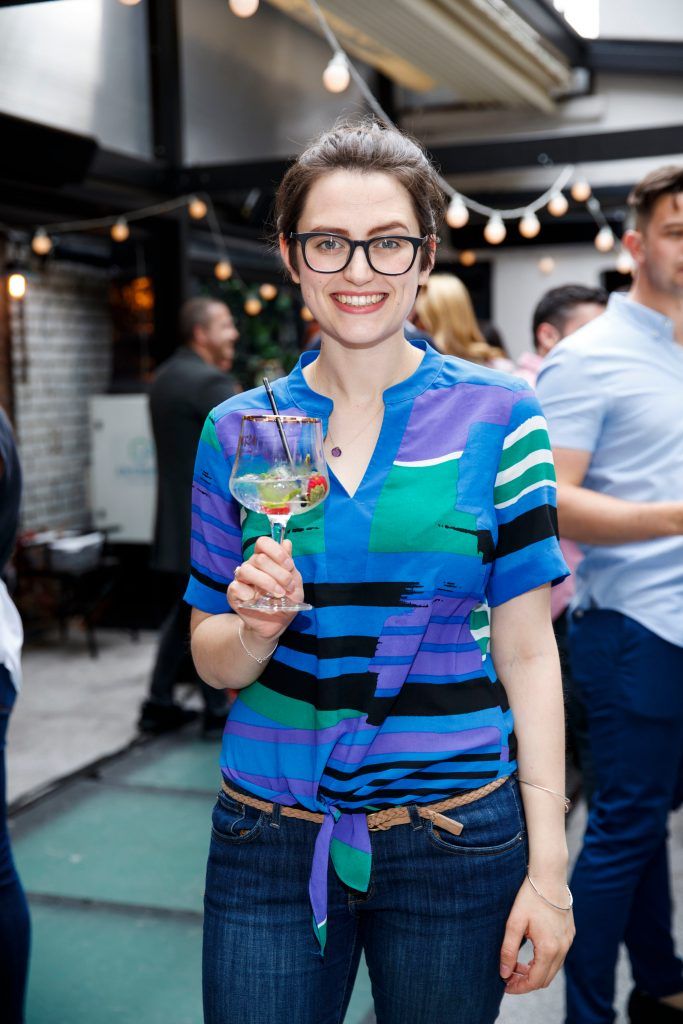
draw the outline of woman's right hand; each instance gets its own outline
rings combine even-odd
[[[278,597],[286,596],[294,602],[302,602],[304,598],[302,578],[292,559],[292,543],[287,540],[281,545],[265,535],[257,539],[251,557],[236,568],[234,581],[227,587],[227,597],[230,607],[242,620],[247,628],[265,640],[279,637],[296,615],[296,611],[274,613],[253,611],[237,605],[247,602],[262,594],[269,594]]]

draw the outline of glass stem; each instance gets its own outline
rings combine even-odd
[[[289,517],[287,516],[274,516],[269,518],[272,539],[281,546],[285,538],[286,530]]]

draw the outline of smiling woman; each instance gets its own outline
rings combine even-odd
[[[566,574],[556,537],[554,474],[547,433],[537,400],[523,382],[406,341],[403,325],[432,269],[444,202],[435,171],[420,146],[394,129],[366,123],[335,128],[306,150],[285,176],[276,201],[278,241],[285,266],[321,327],[321,352],[306,352],[290,375],[272,386],[281,413],[322,419],[330,482],[326,501],[300,515],[284,548],[265,538],[263,518],[237,507],[227,488],[242,416],[268,411],[261,389],[236,396],[211,412],[200,444],[195,474],[192,575],[185,599],[193,605],[193,655],[205,681],[240,692],[226,724],[207,878],[204,953],[205,1021],[209,1024],[339,1024],[344,1017],[362,950],[369,966],[378,1020],[386,1024],[493,1024],[504,992],[522,993],[548,984],[561,965],[573,933],[567,890],[564,831],[562,702],[558,661],[550,622],[548,584]],[[311,603],[308,612],[258,615],[243,606],[261,591]],[[525,935],[536,947],[531,967],[516,960]],[[529,787],[521,801],[515,773],[518,766]]]

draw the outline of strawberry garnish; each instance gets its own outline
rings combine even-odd
[[[309,503],[315,503],[323,499],[328,490],[328,483],[324,476],[320,474],[316,474],[309,478],[307,488],[307,496]]]

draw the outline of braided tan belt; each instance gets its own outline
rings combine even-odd
[[[442,812],[474,802],[494,791],[507,781],[507,776],[496,779],[480,788],[433,804],[422,806],[416,805],[419,816],[430,820],[440,828],[458,836],[463,830],[462,824],[444,816]],[[400,806],[366,814],[369,831],[387,830],[396,825],[410,823],[410,814],[407,806]],[[237,802],[253,807],[267,813],[273,813],[274,804],[232,789],[223,779],[222,790]],[[319,823],[323,823],[324,818],[323,814],[284,805],[280,805],[282,816]]]

